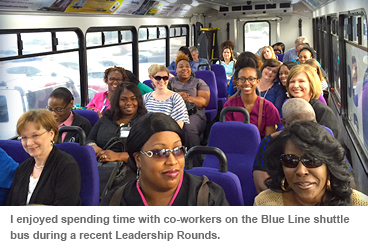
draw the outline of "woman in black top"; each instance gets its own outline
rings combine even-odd
[[[129,156],[129,164],[132,170],[137,174],[137,178],[127,183],[121,197],[119,205],[126,206],[193,206],[197,205],[198,192],[202,184],[202,178],[188,173],[184,171],[184,167],[186,148],[184,145],[184,133],[174,119],[167,115],[162,113],[149,113],[139,119],[133,127],[127,140],[127,149]],[[208,205],[212,206],[217,205],[228,205],[223,189],[218,185],[210,181],[207,182],[208,190],[206,197],[208,196]],[[113,190],[103,198],[100,205],[109,205],[111,198],[115,191]]]
[[[7,201],[7,205],[23,205],[32,204],[55,205],[80,205],[81,203],[79,195],[81,187],[81,178],[78,164],[72,156],[60,150],[54,146],[54,142],[57,138],[58,134],[58,126],[50,111],[43,109],[26,111],[19,119],[17,125],[17,132],[22,143],[24,150],[32,157],[25,161],[17,168]]]
[[[93,147],[96,153],[97,158],[99,162],[116,161],[122,161],[127,162],[129,157],[127,152],[122,152],[121,147],[117,146],[109,150],[102,150],[111,138],[118,137],[124,142],[129,132],[130,128],[138,117],[147,113],[146,107],[144,107],[142,95],[139,89],[135,84],[128,82],[118,84],[111,98],[111,108],[103,113],[103,116],[96,122],[87,138],[87,144]]]

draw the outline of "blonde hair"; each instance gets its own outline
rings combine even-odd
[[[169,77],[170,72],[168,68],[163,65],[156,64],[152,64],[148,69],[148,74],[153,77],[157,72],[164,71],[166,72]]]
[[[46,129],[47,131],[51,131],[51,129],[54,133],[54,139],[52,139],[56,142],[58,138],[58,126],[56,121],[53,115],[49,110],[43,109],[39,109],[35,110],[30,110],[21,115],[19,119],[18,120],[16,128],[17,132],[19,136],[23,130],[28,122],[32,122],[34,123],[37,130],[38,130],[42,127]]]
[[[310,59],[309,59],[304,63],[309,65],[311,66],[315,69],[317,74],[319,77],[321,82],[327,80],[323,77],[322,72],[322,71],[317,61],[314,58]]]
[[[286,87],[289,97],[292,97],[289,90],[289,85],[290,79],[294,77],[299,74],[304,72],[307,76],[310,85],[311,95],[311,99],[318,99],[320,96],[322,92],[321,87],[320,80],[314,68],[311,66],[307,64],[303,64],[301,65],[296,65],[291,68],[287,79]]]
[[[273,47],[269,46],[264,46],[261,51],[260,56],[262,62],[264,62],[266,60],[263,55],[265,50],[267,49],[271,49],[270,50],[272,54],[271,60],[272,59],[278,60],[277,59],[277,57],[274,51]]]

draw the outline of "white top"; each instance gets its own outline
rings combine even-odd
[[[34,179],[32,175],[31,174],[29,181],[29,185],[27,199],[27,204],[28,206],[31,197],[39,180],[39,178]]]
[[[174,92],[169,98],[163,101],[159,101],[154,98],[153,96],[153,92],[150,92],[143,95],[144,103],[145,106],[148,112],[160,112],[170,116],[171,117],[176,121],[182,121],[185,123],[189,124],[190,122],[186,106],[184,101],[180,94]]]

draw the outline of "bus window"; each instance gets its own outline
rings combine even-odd
[[[52,44],[51,39],[52,41],[51,33],[49,32],[40,32],[36,33],[21,33],[21,37],[23,42],[23,55],[36,53],[47,52],[52,51]]]
[[[368,101],[367,97],[368,93],[368,70],[367,65],[365,61],[368,56],[367,51],[361,49],[352,45],[353,44],[346,43],[347,75],[347,88],[348,114],[348,118],[352,126],[355,130],[356,134],[362,143],[363,141],[367,148],[368,146],[368,123],[367,119],[368,111]]]
[[[183,25],[177,26],[176,25],[170,28],[170,62],[175,61],[176,58],[178,53],[179,48],[183,46],[187,46],[188,34],[188,29],[187,27]]]
[[[270,44],[270,40],[269,36],[270,32],[270,26],[269,22],[263,21],[261,22],[246,22],[244,25],[244,51],[250,51],[254,53],[255,53],[261,48]]]
[[[75,32],[56,32],[56,36],[58,40],[57,49],[58,50],[77,49],[79,48],[78,42],[78,38]]]
[[[0,42],[1,40],[0,47],[0,58],[3,58],[12,56],[16,56],[18,55],[17,43],[17,35],[15,34],[1,34],[0,37]]]
[[[117,44],[118,42],[118,31],[105,31],[103,32],[105,39],[105,45],[112,44]]]

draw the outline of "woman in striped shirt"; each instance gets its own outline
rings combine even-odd
[[[153,64],[148,68],[149,77],[152,81],[152,86],[154,87],[154,91],[143,95],[144,104],[148,112],[160,112],[168,115],[174,119],[178,124],[182,129],[185,123],[189,124],[189,118],[186,106],[182,97],[177,93],[172,91],[167,88],[169,76],[169,71],[164,65]]]

